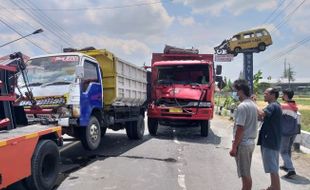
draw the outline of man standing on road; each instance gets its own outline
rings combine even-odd
[[[261,145],[261,151],[262,157],[265,173],[270,173],[271,181],[271,186],[266,189],[269,190],[280,190],[280,180],[278,172],[279,168],[279,153],[281,140],[282,128],[281,124],[282,114],[281,105],[276,101],[279,96],[279,91],[273,88],[267,88],[264,93],[264,102],[268,102],[268,106],[259,112],[259,117],[263,118],[263,124],[260,130],[258,141],[257,145]]]
[[[296,136],[300,131],[297,120],[298,116],[297,112],[298,110],[297,106],[294,100],[292,100],[294,93],[295,92],[290,89],[285,89],[287,90],[283,90],[283,94],[282,99],[285,102],[281,105],[282,109],[282,132],[281,143],[280,152],[284,163],[283,166],[280,166],[280,170],[281,169],[287,172],[289,172],[283,177],[287,178],[290,178],[296,174],[291,158],[291,149]]]
[[[247,81],[239,79],[235,81],[233,85],[238,97],[241,102],[238,106],[235,115],[235,122],[234,124],[232,149],[230,151],[230,156],[235,157],[237,166],[238,176],[242,178],[242,190],[251,190],[252,184],[251,172],[250,172],[252,156],[255,146],[255,140],[257,136],[257,108],[255,103],[251,100],[250,95],[250,89]]]

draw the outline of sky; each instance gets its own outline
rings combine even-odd
[[[309,71],[310,67],[310,55],[309,51],[310,43],[310,10],[310,0],[174,0],[59,0],[0,0],[0,45],[31,33],[41,27],[45,32],[33,35],[0,48],[0,57],[18,51],[30,56],[35,56],[50,53],[59,53],[66,47],[82,48],[92,46],[98,49],[107,49],[111,51],[117,56],[139,66],[150,65],[151,55],[155,52],[163,52],[165,44],[171,45],[183,48],[189,48],[193,47],[199,49],[200,53],[214,53],[214,47],[220,44],[225,39],[231,38],[235,33],[256,28],[266,28],[272,36],[273,44],[267,47],[266,51],[254,54],[254,73],[261,69],[265,81],[269,76],[274,80],[279,80],[283,75],[285,61],[295,73],[296,81],[310,81]],[[243,55],[239,54],[232,62],[216,62],[223,66],[223,76],[233,80],[237,79],[243,68]]]

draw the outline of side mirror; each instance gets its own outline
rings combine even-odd
[[[223,79],[222,76],[216,76],[215,79],[216,82],[220,82],[224,80]]]
[[[77,65],[76,68],[75,73],[76,77],[80,79],[84,78],[84,67],[81,65]]]
[[[225,88],[226,84],[223,80],[222,76],[216,76],[215,81],[218,82],[217,85],[219,89],[221,89]]]
[[[216,68],[216,75],[221,75],[222,71],[222,65],[217,65]]]

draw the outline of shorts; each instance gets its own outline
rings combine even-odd
[[[275,150],[261,146],[261,151],[262,157],[265,173],[278,173],[279,167],[279,151],[277,150]]]
[[[239,177],[250,176],[251,176],[250,170],[251,168],[251,164],[252,156],[255,146],[255,144],[245,145],[240,144],[238,147],[236,158],[237,169],[238,175]]]

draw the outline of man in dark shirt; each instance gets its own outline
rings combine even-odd
[[[279,168],[279,154],[281,139],[282,129],[281,122],[282,114],[281,105],[276,101],[279,96],[279,91],[273,88],[267,88],[264,93],[264,102],[268,102],[268,106],[259,112],[259,117],[263,119],[263,124],[260,131],[258,141],[258,145],[261,145],[261,149],[262,157],[265,173],[270,173],[271,181],[271,186],[266,189],[269,190],[280,190],[280,181],[278,172]]]

